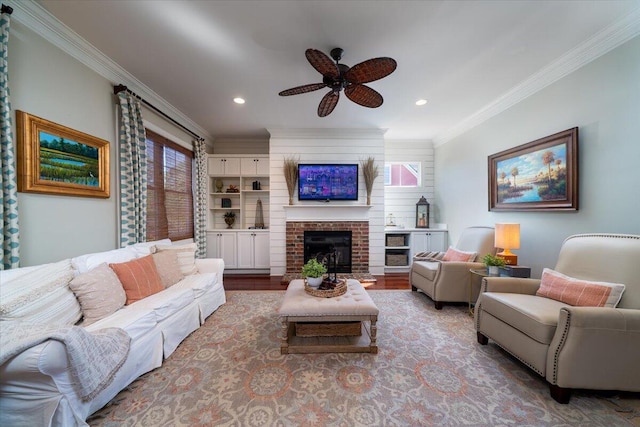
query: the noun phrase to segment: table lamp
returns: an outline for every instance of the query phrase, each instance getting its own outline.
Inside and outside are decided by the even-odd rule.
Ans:
[[[497,248],[503,248],[502,252],[495,254],[499,257],[504,259],[507,265],[517,265],[517,255],[513,254],[510,249],[520,249],[520,224],[516,223],[495,223],[495,241],[494,246]]]

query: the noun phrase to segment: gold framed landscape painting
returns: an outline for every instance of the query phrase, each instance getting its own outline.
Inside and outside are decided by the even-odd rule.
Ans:
[[[16,111],[17,145],[18,192],[26,192],[73,196],[109,198],[109,142],[22,111]]]
[[[578,128],[576,127],[488,156],[489,184],[489,211],[578,211]]]

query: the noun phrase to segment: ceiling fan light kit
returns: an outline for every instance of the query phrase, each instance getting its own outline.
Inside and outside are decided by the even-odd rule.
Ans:
[[[339,100],[339,95],[342,90],[350,100],[362,106],[370,108],[376,108],[383,104],[383,98],[378,92],[364,84],[383,78],[395,71],[397,64],[394,59],[387,57],[373,58],[350,67],[344,64],[339,63],[344,52],[342,48],[335,48],[330,51],[331,58],[319,50],[313,49],[307,49],[305,54],[308,61],[323,77],[322,83],[315,83],[299,86],[281,91],[278,95],[283,96],[296,95],[314,91],[327,87],[331,89],[321,100],[317,111],[319,117],[326,117],[333,111]]]

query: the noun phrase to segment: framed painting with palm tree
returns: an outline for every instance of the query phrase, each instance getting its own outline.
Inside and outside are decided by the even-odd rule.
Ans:
[[[546,211],[557,210],[574,211],[578,210],[578,128],[576,127],[488,156],[489,182],[489,211]]]

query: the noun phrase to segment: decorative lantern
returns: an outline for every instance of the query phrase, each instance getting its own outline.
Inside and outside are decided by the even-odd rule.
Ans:
[[[429,228],[429,217],[430,205],[423,195],[416,204],[416,228]]]

